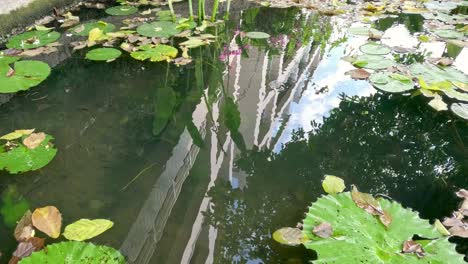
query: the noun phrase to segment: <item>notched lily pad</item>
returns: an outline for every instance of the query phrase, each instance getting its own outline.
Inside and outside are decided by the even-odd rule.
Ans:
[[[360,47],[361,52],[371,55],[385,55],[390,53],[391,51],[392,50],[388,47],[384,45],[373,42],[369,42],[361,46]]]
[[[121,56],[122,52],[120,50],[113,48],[98,48],[90,51],[86,54],[86,58],[89,60],[98,61],[111,61],[116,59]]]
[[[275,241],[284,245],[295,246],[299,245],[304,241],[304,237],[302,232],[300,229],[296,228],[289,227],[285,227],[279,229],[274,232],[272,236]]]
[[[414,84],[410,77],[404,75],[398,74],[392,74],[388,72],[378,72],[372,74],[369,78],[374,87],[383,91],[391,93],[401,93],[409,91],[414,89]]]
[[[138,8],[131,6],[122,5],[120,6],[111,7],[105,10],[106,13],[113,16],[125,16],[129,15],[134,14],[137,12],[138,12]]]
[[[149,60],[153,62],[167,61],[172,59],[176,57],[178,52],[179,51],[175,48],[167,45],[160,44],[155,46],[149,45],[144,45],[139,47],[139,51],[136,51],[131,53],[131,57],[132,57],[138,60]]]
[[[360,68],[372,69],[374,70],[385,69],[387,68],[395,65],[395,63],[393,60],[383,57],[384,56],[373,55],[363,54],[365,55],[361,55],[357,56],[353,62],[353,65]]]
[[[13,49],[32,49],[44,46],[50,43],[57,41],[60,37],[60,33],[54,31],[50,32],[46,31],[30,31],[15,36],[11,38],[8,42],[6,46]]]
[[[468,104],[466,103],[453,103],[450,108],[452,112],[456,114],[458,116],[466,120],[468,120]]]
[[[99,28],[103,33],[108,33],[114,31],[115,27],[113,24],[104,22],[102,21],[97,21],[99,22],[94,22],[82,24],[72,28],[69,31],[74,34],[81,36],[88,36],[90,31],[95,28]]]
[[[177,28],[177,26],[175,23],[167,21],[158,21],[160,22],[146,23],[141,25],[137,28],[137,32],[141,35],[148,37],[153,37],[168,38],[177,34],[181,32],[181,30]]]
[[[450,39],[459,39],[463,38],[463,34],[454,30],[451,30],[441,29],[439,30],[435,30],[434,33],[435,34],[440,37]]]
[[[27,90],[32,87],[36,86],[46,79],[50,75],[51,69],[48,64],[40,61],[35,61],[29,60],[27,61],[19,61],[15,62],[12,68],[7,64],[0,64],[0,93],[12,93],[20,91]]]

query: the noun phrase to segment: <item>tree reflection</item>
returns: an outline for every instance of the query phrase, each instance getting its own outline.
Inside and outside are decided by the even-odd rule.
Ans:
[[[449,214],[456,206],[458,201],[452,191],[468,185],[468,123],[453,119],[450,113],[437,113],[427,107],[422,98],[414,98],[409,101],[407,97],[376,94],[368,98],[347,98],[320,124],[314,123],[312,132],[296,131],[291,142],[284,145],[279,153],[254,150],[244,152],[237,162],[238,168],[248,173],[248,188],[243,190],[233,189],[221,181],[211,191],[215,209],[208,213],[210,223],[218,228],[215,263],[245,262],[249,260],[260,260],[264,263],[282,263],[289,261],[296,263],[306,263],[307,256],[299,249],[281,248],[269,236],[275,229],[284,226],[293,226],[301,220],[308,204],[316,199],[322,192],[320,182],[324,174],[334,174],[344,178],[348,184],[355,183],[363,191],[388,195],[407,206],[419,211],[422,217],[430,219],[439,218]]]

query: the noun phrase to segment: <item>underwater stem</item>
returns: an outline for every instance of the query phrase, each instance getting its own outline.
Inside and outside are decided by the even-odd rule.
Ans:
[[[219,0],[214,0],[212,12],[211,17],[211,21],[214,22],[216,21],[216,17],[218,12],[219,4]]]

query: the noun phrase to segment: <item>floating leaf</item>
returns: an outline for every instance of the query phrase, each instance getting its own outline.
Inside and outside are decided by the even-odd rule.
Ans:
[[[251,39],[265,39],[270,38],[270,35],[266,33],[262,32],[258,32],[252,31],[254,32],[247,32],[245,36]]]
[[[378,72],[373,74],[368,78],[375,87],[383,91],[393,93],[400,93],[408,91],[414,89],[414,85],[412,81],[409,77],[404,78],[399,74],[391,74],[387,72]]]
[[[1,55],[1,52],[0,55],[0,65],[5,64],[3,65],[7,64],[5,65],[11,64],[21,59],[21,57],[13,56],[11,56]]]
[[[100,21],[96,22],[93,22],[82,24],[68,30],[74,34],[81,36],[88,36],[91,30],[95,28],[96,28],[100,29],[103,33],[107,33],[112,32],[115,28],[114,24],[103,22],[104,21]]]
[[[329,194],[335,194],[343,192],[343,191],[346,187],[345,186],[344,180],[338,177],[331,175],[325,175],[325,177],[323,181],[322,182],[322,186],[325,192]]]
[[[363,54],[365,55],[360,55],[356,57],[353,63],[354,66],[361,68],[371,69],[375,70],[384,69],[395,65],[395,63],[393,60],[383,57],[384,56],[373,55]]]
[[[387,227],[380,223],[380,220],[358,207],[348,191],[337,195],[327,195],[320,198],[311,206],[304,221],[303,228],[304,235],[310,240],[304,243],[305,247],[316,251],[318,255],[317,263],[345,263],[349,264],[368,263],[423,263],[418,257],[412,254],[401,254],[404,241],[411,240],[414,235],[433,240],[421,247],[427,254],[424,258],[424,263],[443,263],[460,264],[464,263],[463,256],[456,252],[455,245],[448,242],[447,238],[442,236],[427,220],[420,219],[417,213],[403,207],[398,203],[382,199],[378,201],[382,209],[392,215],[393,219],[392,223]],[[333,235],[328,238],[319,238],[313,234],[313,228],[324,222],[329,223],[333,228]]]
[[[417,77],[421,77],[430,85],[436,83],[444,82],[445,81],[454,82],[468,83],[468,76],[454,68],[450,66],[448,67],[437,66],[432,64],[424,63],[416,63],[411,65],[409,69],[411,74]]]
[[[98,48],[90,51],[86,54],[86,58],[89,60],[98,61],[105,61],[114,60],[119,57],[120,57],[122,53],[120,50],[113,48]]]
[[[453,103],[450,108],[452,112],[456,114],[458,116],[466,120],[468,120],[468,104],[466,103]]]
[[[177,34],[181,32],[181,30],[177,28],[177,24],[167,21],[158,21],[160,22],[146,23],[141,25],[137,28],[137,32],[141,35],[148,37],[153,37],[168,38]]]
[[[36,228],[49,236],[53,238],[58,238],[61,232],[62,218],[61,214],[57,208],[53,206],[48,206],[44,207],[35,209],[32,215],[32,223]]]
[[[15,36],[11,38],[8,42],[6,46],[9,48],[18,49],[32,49],[44,46],[50,43],[57,41],[60,37],[60,33],[54,31],[50,32],[44,31],[30,31]]]
[[[434,224],[434,225],[439,232],[443,235],[446,236],[450,236],[450,233],[444,226],[440,221],[440,220],[437,219]]]
[[[161,44],[154,46],[147,44],[149,45],[145,45],[138,47],[139,51],[136,51],[131,53],[131,57],[132,57],[138,60],[148,60],[148,59],[153,62],[167,61],[176,57],[178,52],[176,48],[166,45]]]
[[[365,27],[352,27],[348,29],[348,33],[355,35],[367,36],[376,35],[382,35],[383,33],[377,29]]]
[[[8,151],[0,152],[0,170],[4,169],[14,174],[21,172],[36,170],[41,168],[47,165],[55,156],[58,150],[54,148],[51,142],[53,139],[53,137],[47,134],[45,138],[40,144],[40,145],[32,149],[29,148],[19,142],[12,144],[11,143],[7,150]]]
[[[392,50],[388,47],[384,45],[373,42],[369,42],[361,46],[360,47],[361,52],[372,55],[385,55],[390,53],[391,51]]]
[[[463,34],[459,32],[452,30],[441,29],[439,30],[435,30],[434,33],[438,36],[443,38],[454,39],[459,39],[463,38]]]
[[[284,245],[295,246],[299,245],[304,241],[304,237],[301,230],[297,228],[286,227],[278,229],[274,232],[272,236],[275,241]]]
[[[80,241],[88,240],[101,234],[113,226],[113,222],[108,220],[102,219],[96,219],[92,220],[86,219],[81,219],[65,227],[64,231],[63,236],[69,240]]]
[[[443,111],[448,110],[447,104],[443,101],[441,96],[437,94],[435,94],[435,97],[428,103],[431,107],[437,111]]]
[[[27,90],[32,87],[36,86],[46,79],[49,75],[51,71],[49,65],[43,62],[37,61],[29,61],[19,61],[15,62],[13,67],[14,73],[9,76],[9,72],[11,68],[6,64],[0,64],[0,93],[12,93],[20,91]]]
[[[56,243],[48,246],[43,250],[35,252],[28,257],[23,259],[18,263],[22,264],[55,263],[67,263],[106,264],[125,264],[126,262],[124,258],[120,253],[120,252],[112,248],[105,246],[97,246],[91,243],[72,241],[66,242]]]
[[[34,149],[38,147],[45,139],[46,138],[46,134],[42,132],[38,132],[40,133],[33,133],[31,134],[23,140],[23,144],[29,149]]]
[[[367,79],[370,75],[371,74],[367,71],[363,69],[355,69],[347,72],[345,73],[351,76],[351,78],[358,80],[363,80]]]
[[[32,212],[28,209],[21,218],[17,224],[15,228],[14,235],[17,241],[25,241],[34,236],[35,232],[33,227],[32,224]]]
[[[0,138],[0,139],[7,140],[12,140],[20,138],[25,135],[29,135],[34,132],[35,129],[27,129],[23,130],[16,130],[13,132],[7,134],[1,137]]]
[[[425,251],[423,249],[422,245],[412,240],[408,240],[403,243],[402,253],[416,254],[416,255],[421,258],[422,257],[425,255]]]
[[[113,16],[125,16],[129,15],[134,14],[137,12],[138,12],[138,8],[131,6],[122,5],[120,6],[111,7],[105,10],[106,13]]]
[[[27,241],[23,241],[19,243],[16,249],[13,253],[13,256],[9,263],[9,264],[18,263],[18,261],[29,256],[34,252],[38,251],[44,248],[45,240],[42,238],[34,237],[30,237]]]

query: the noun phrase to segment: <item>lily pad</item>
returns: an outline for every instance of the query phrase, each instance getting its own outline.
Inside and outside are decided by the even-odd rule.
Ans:
[[[258,32],[254,31],[252,32],[248,32],[246,33],[246,37],[250,38],[251,39],[265,39],[270,38],[270,35],[264,32]]]
[[[33,171],[43,167],[50,163],[57,153],[57,149],[52,144],[53,137],[49,135],[46,135],[43,141],[35,148],[30,148],[23,144],[21,140],[9,141],[0,146],[0,147],[7,151],[0,152],[0,170],[6,170],[12,174],[16,174],[22,172]],[[30,136],[22,136],[23,140]]]
[[[46,79],[49,75],[51,71],[49,65],[43,62],[37,61],[16,61],[12,69],[8,64],[0,64],[0,93],[12,93],[20,91],[27,90],[32,87],[36,86]]]
[[[97,21],[99,22],[94,22],[82,24],[74,27],[69,30],[72,33],[81,36],[88,36],[90,31],[95,28],[99,28],[103,33],[107,33],[112,32],[115,28],[116,27],[112,24],[101,21]]]
[[[21,57],[14,56],[10,56],[0,55],[0,65],[3,64],[7,64],[7,65],[15,62],[21,59]]]
[[[402,93],[414,89],[414,84],[410,77],[398,74],[393,74],[386,72],[378,72],[373,74],[368,78],[375,87],[383,91],[391,93]]]
[[[171,46],[160,44],[155,46],[149,45],[144,45],[139,47],[139,51],[136,51],[131,53],[131,57],[132,57],[138,60],[148,60],[148,59],[153,62],[167,61],[176,57],[178,53],[177,49]]]
[[[100,264],[124,264],[126,263],[124,258],[119,251],[110,247],[98,245],[91,243],[72,241],[66,242],[56,243],[48,246],[43,250],[31,254],[30,256],[23,259],[18,263],[23,264],[52,263],[77,263]]]
[[[424,63],[416,63],[411,65],[409,69],[411,74],[416,77],[420,77],[429,84],[432,84],[447,81],[451,82],[455,82],[468,83],[468,76],[461,72],[451,66],[446,67],[440,66],[440,67],[432,64]]]
[[[90,60],[97,61],[107,61],[114,60],[119,57],[120,57],[122,53],[120,50],[113,48],[98,48],[90,51],[86,54],[86,58]]]
[[[146,23],[141,25],[137,28],[137,32],[141,35],[149,37],[153,37],[168,38],[177,34],[181,32],[181,30],[177,28],[177,26],[175,23],[167,21],[158,21],[160,22]]]
[[[447,263],[460,264],[464,263],[463,256],[456,252],[455,245],[450,243],[447,238],[442,236],[434,226],[430,225],[428,221],[419,218],[418,214],[408,209],[403,208],[400,204],[383,199],[379,200],[381,209],[391,215],[393,220],[387,228],[378,218],[358,207],[351,197],[350,192],[323,196],[313,203],[304,220],[303,233],[310,240],[304,243],[305,247],[316,251],[318,256],[316,263],[346,263],[350,264],[365,263]],[[414,235],[427,239],[435,240],[416,240],[427,254],[421,258],[413,254],[402,254],[402,248],[405,241],[412,239]],[[327,238],[322,238],[314,234],[313,230],[324,222],[329,223],[334,228],[331,236]]]
[[[463,38],[463,34],[454,30],[450,30],[442,29],[440,30],[435,30],[434,33],[438,36],[443,38],[452,39],[459,39]]]
[[[44,46],[48,44],[52,43],[56,41],[61,37],[60,33],[54,31],[50,32],[44,31],[29,31],[15,36],[10,39],[6,45],[8,48],[19,49],[32,49]]]
[[[125,16],[137,13],[138,12],[138,8],[131,6],[122,5],[120,6],[111,7],[105,10],[106,13],[113,16]]]
[[[383,57],[384,56],[373,55],[363,54],[365,55],[361,55],[357,56],[353,63],[354,66],[361,68],[373,69],[374,70],[385,69],[387,68],[395,65],[395,63],[393,60]]]
[[[367,27],[352,27],[348,29],[348,33],[355,35],[364,36],[381,35],[384,33],[376,29]]]
[[[466,120],[468,120],[468,104],[466,103],[453,103],[450,108],[452,112],[456,114],[458,116]]]
[[[385,55],[390,53],[391,51],[392,50],[388,47],[384,45],[373,42],[369,42],[361,46],[360,47],[361,52],[372,55]]]

